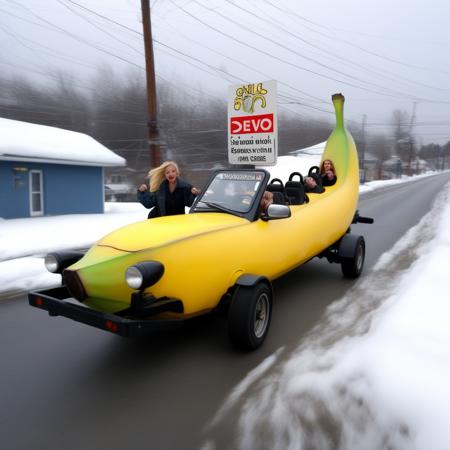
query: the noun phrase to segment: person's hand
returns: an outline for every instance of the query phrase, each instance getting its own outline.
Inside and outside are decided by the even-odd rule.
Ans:
[[[191,192],[193,195],[198,196],[196,195],[200,194],[201,190],[195,187],[192,187]]]
[[[146,184],[141,184],[138,189],[141,192],[145,192],[148,188]]]

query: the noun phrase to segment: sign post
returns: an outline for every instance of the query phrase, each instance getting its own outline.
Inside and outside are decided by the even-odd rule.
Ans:
[[[229,86],[228,94],[228,160],[230,164],[241,165],[250,165],[254,166],[261,165],[267,166],[276,164],[278,151],[278,134],[276,100],[277,101],[276,80],[250,84]]]

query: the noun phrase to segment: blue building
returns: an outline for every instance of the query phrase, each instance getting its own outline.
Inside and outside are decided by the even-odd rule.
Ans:
[[[104,213],[104,167],[126,166],[126,160],[114,153],[88,135],[52,127],[0,118],[0,217],[7,219],[51,215],[89,213]]]

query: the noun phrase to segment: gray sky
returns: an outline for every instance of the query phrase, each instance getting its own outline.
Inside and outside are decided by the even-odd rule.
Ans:
[[[330,98],[333,93],[342,92],[346,98],[346,118],[360,123],[366,113],[368,131],[391,132],[390,119],[394,109],[404,109],[410,114],[416,101],[416,121],[414,133],[419,142],[445,143],[450,140],[450,58],[447,49],[450,45],[449,6],[445,0],[422,1],[414,0],[343,0],[339,2],[329,0],[152,0],[152,22],[157,76],[176,84],[181,91],[197,95],[198,90],[226,101],[227,87],[232,83],[278,80],[279,112],[290,110],[299,116],[326,117],[332,120]],[[0,68],[2,73],[12,77],[18,74],[34,76],[41,81],[48,80],[48,68],[56,68],[71,71],[85,87],[100,64],[106,63],[124,73],[133,68],[144,67],[140,0],[0,0]]]

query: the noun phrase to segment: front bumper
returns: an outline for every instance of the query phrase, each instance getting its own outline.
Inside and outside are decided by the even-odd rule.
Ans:
[[[61,316],[125,337],[131,337],[140,336],[155,331],[171,328],[177,328],[183,324],[183,319],[138,319],[124,318],[117,314],[100,312],[80,304],[71,303],[72,298],[66,287],[61,287],[28,293],[29,305],[48,311],[50,316]]]

